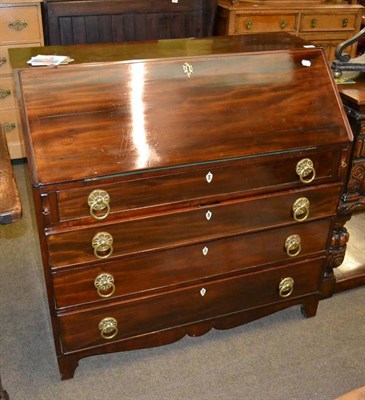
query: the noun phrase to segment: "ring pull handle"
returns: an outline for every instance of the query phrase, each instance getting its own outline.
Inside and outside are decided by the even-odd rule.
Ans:
[[[118,333],[118,329],[117,327],[118,323],[116,319],[112,317],[108,317],[101,320],[98,325],[99,329],[101,333],[101,337],[104,339],[109,340],[113,339]]]
[[[286,277],[281,280],[279,284],[279,293],[280,297],[285,298],[289,297],[293,292],[294,288],[294,279],[290,277]]]
[[[8,23],[8,27],[11,29],[19,32],[28,27],[28,23],[25,21],[16,20]]]
[[[97,290],[97,293],[100,297],[105,298],[111,297],[114,293],[116,289],[114,282],[114,278],[111,274],[107,273],[102,273],[97,276],[94,281],[94,285]]]
[[[0,67],[7,63],[7,58],[5,57],[0,57]]]
[[[285,247],[287,255],[291,257],[294,257],[300,254],[301,250],[301,239],[299,235],[298,235],[295,234],[288,237],[285,242]]]
[[[15,129],[16,128],[16,124],[14,123],[6,122],[2,124],[2,128],[4,133],[7,133]]]
[[[0,99],[3,99],[11,95],[11,91],[6,89],[0,89]]]
[[[99,232],[93,237],[92,242],[92,246],[94,250],[94,254],[97,258],[102,259],[104,259],[110,257],[113,252],[113,239],[112,235],[107,232]]]
[[[104,190],[100,190],[98,189],[91,192],[88,197],[88,203],[90,210],[90,214],[94,219],[99,220],[103,220],[109,215],[110,211],[110,195]],[[97,212],[105,210],[102,214]]]
[[[300,222],[304,221],[308,218],[309,214],[309,210],[310,204],[309,200],[305,197],[302,197],[297,199],[294,203],[292,207],[293,215],[294,220]]]
[[[306,184],[310,183],[314,180],[316,176],[316,172],[312,160],[308,158],[306,158],[299,161],[296,166],[296,172],[300,179],[302,183]]]

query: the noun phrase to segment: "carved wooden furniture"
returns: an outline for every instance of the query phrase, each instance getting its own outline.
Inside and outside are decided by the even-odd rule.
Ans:
[[[338,86],[345,109],[347,114],[355,137],[352,158],[352,163],[349,172],[348,182],[346,186],[346,190],[343,196],[340,208],[340,214],[342,218],[338,222],[338,231],[343,238],[345,244],[349,238],[344,223],[351,218],[352,214],[365,211],[365,77],[362,73],[356,80],[355,84]],[[365,265],[359,267],[355,270],[347,270],[345,265],[341,265],[345,254],[337,260],[339,264],[337,271],[338,278],[336,284],[336,291],[341,291],[363,285],[365,285]]]
[[[270,34],[199,39],[181,39],[144,43],[39,48],[12,52],[24,122],[27,129],[27,146],[56,351],[62,379],[71,378],[80,358],[97,354],[169,344],[187,335],[202,335],[212,328],[228,329],[294,305],[302,305],[305,316],[315,316],[319,299],[332,295],[334,282],[331,257],[327,253],[350,156],[351,132],[322,49],[303,49],[303,42],[286,34]],[[66,54],[75,59],[75,64],[53,68],[27,68],[25,62],[33,54]]]
[[[46,44],[55,45],[62,45],[107,42],[114,42],[143,40],[206,36],[211,35],[218,0],[186,0],[182,1],[156,0],[152,3],[140,0],[133,1],[121,0],[83,0],[79,1],[61,0],[48,0],[43,3],[44,25]]]
[[[8,48],[13,47],[36,46],[43,46],[43,36],[41,10],[39,1],[22,1],[11,0],[0,3],[0,123],[6,135],[10,155],[12,159],[25,157],[25,152],[18,111],[14,96],[14,89],[11,66],[9,61]]]
[[[316,1],[273,1],[267,0],[249,1],[219,0],[216,25],[216,33],[222,35],[235,35],[250,34],[260,32],[289,32],[325,49],[326,54],[329,59],[334,59],[334,52],[338,44],[351,37],[360,30],[362,15],[364,9],[361,5],[337,4],[340,2]],[[349,50],[354,56],[356,49],[356,44]]]

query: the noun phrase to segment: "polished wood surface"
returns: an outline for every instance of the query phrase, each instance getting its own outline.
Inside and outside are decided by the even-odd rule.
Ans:
[[[152,4],[141,0],[115,0],[111,1],[89,0],[74,1],[62,0],[48,0],[43,2],[43,10],[45,30],[46,44],[51,45],[64,45],[88,43],[135,41],[154,39],[161,39],[208,36],[212,34],[217,0],[188,0],[172,2],[171,0],[154,0]]]
[[[80,358],[109,352],[142,348],[171,343],[186,335],[199,336],[213,329],[228,329],[294,305],[301,305],[306,318],[314,316],[320,299],[332,296],[334,283],[333,268],[337,259],[337,246],[345,241],[335,230],[338,206],[348,172],[352,134],[322,50],[303,48],[304,43],[284,34],[251,36],[247,38],[229,37],[67,48],[58,48],[59,53],[71,50],[75,64],[54,68],[33,68],[26,66],[29,50],[13,52],[13,61],[19,68],[17,81],[24,125],[27,129],[27,143],[44,270],[58,363],[62,379],[72,378]],[[89,202],[90,192],[104,189],[109,196]],[[102,214],[90,215],[90,207],[101,206]],[[305,203],[297,214],[294,205],[299,199]],[[56,48],[46,48],[29,52],[54,52]],[[101,239],[96,247],[92,244],[95,237]],[[319,93],[309,90],[315,83]]]
[[[0,125],[0,224],[9,224],[18,221],[21,217],[21,204],[13,172],[9,154],[6,142],[5,136]]]
[[[163,168],[214,160],[218,152],[223,160],[255,154],[297,149],[327,144],[330,139],[335,143],[345,143],[348,139],[348,131],[343,123],[343,116],[338,111],[339,100],[334,91],[321,51],[305,49],[283,53],[279,51],[256,54],[244,54],[246,49],[237,42],[236,50],[244,53],[240,55],[223,54],[219,57],[194,57],[202,46],[204,55],[207,44],[214,39],[187,40],[189,51],[172,50],[170,56],[179,58],[162,63],[158,61],[162,55],[157,42],[149,46],[149,52],[156,60],[138,62],[84,65],[80,67],[71,65],[54,68],[37,68],[19,72],[19,82],[26,104],[25,111],[32,133],[31,151],[38,170],[33,169],[33,184],[38,185],[82,179],[91,179],[124,171],[132,172],[155,168]],[[189,62],[194,70],[190,78],[184,73],[183,64]],[[124,54],[121,46],[120,60],[125,60],[130,50]],[[214,42],[220,47],[228,39],[218,39]],[[318,88],[314,93],[305,89],[314,85]],[[281,56],[280,69],[273,66]],[[59,141],[52,140],[57,131]],[[304,59],[311,67],[303,66]],[[100,80],[101,69],[105,78]],[[328,104],[326,108],[320,107],[324,103]]]

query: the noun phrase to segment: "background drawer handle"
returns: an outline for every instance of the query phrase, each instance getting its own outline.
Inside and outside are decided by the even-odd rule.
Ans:
[[[8,27],[13,30],[17,31],[21,31],[26,28],[27,28],[28,24],[26,21],[14,20],[16,21],[9,22]]]
[[[112,317],[107,317],[100,321],[98,326],[101,333],[102,338],[108,340],[112,339],[118,334],[118,330],[117,326],[118,324],[116,319]]]
[[[307,184],[311,182],[315,179],[316,173],[313,163],[309,158],[306,158],[299,161],[296,166],[296,172],[300,178],[301,182]]]
[[[114,278],[111,274],[107,273],[102,273],[97,276],[94,281],[94,285],[97,290],[97,293],[100,297],[105,298],[111,297],[114,293],[116,288],[114,284]]]
[[[287,255],[291,257],[294,257],[300,254],[301,250],[301,239],[299,235],[298,235],[295,234],[288,237],[285,242],[285,247]]]
[[[0,60],[0,67],[7,63],[7,61],[6,57],[1,57]]]
[[[101,259],[108,258],[113,252],[113,239],[112,235],[107,232],[99,232],[93,237],[92,242],[92,246],[94,249],[94,254],[97,258]]]
[[[286,21],[285,19],[281,21],[280,25],[283,30],[287,25],[287,19]]]
[[[105,219],[109,214],[110,212],[110,197],[108,193],[106,191],[102,190],[94,190],[89,194],[88,199],[88,204],[90,208],[90,214],[94,219],[99,220]],[[106,210],[101,214],[96,214],[95,211],[103,211],[101,210]]]
[[[4,89],[0,89],[0,99],[3,99],[11,95],[11,91],[9,90]]]
[[[286,277],[281,280],[279,284],[279,293],[280,297],[284,298],[288,297],[292,294],[294,287],[294,279],[290,277]]]
[[[316,19],[312,19],[311,22],[311,26],[312,28],[316,28],[317,24],[317,20]]]
[[[309,200],[305,197],[300,197],[302,198],[298,198],[294,203],[292,208],[294,220],[299,222],[303,221],[307,219],[309,215],[309,210],[310,204]]]
[[[342,21],[342,27],[345,28],[348,26],[348,19],[346,18],[345,17]]]
[[[13,130],[14,128],[15,130],[16,124],[14,123],[5,122],[2,126],[3,132],[6,133],[7,133]]]
[[[247,30],[251,30],[252,26],[252,24],[253,24],[251,20],[248,20],[246,23],[246,28]]]

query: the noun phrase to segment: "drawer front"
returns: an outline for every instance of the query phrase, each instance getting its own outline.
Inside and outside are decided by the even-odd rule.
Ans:
[[[12,77],[0,77],[0,108],[4,109],[7,108],[15,108],[16,104],[15,105],[14,88],[13,81]]]
[[[100,218],[107,221],[116,217],[124,217],[130,215],[149,212],[159,209],[166,209],[174,207],[178,203],[193,204],[238,197],[244,194],[264,192],[292,187],[305,186],[295,172],[297,163],[304,158],[311,158],[316,172],[314,183],[322,183],[338,180],[341,156],[341,148],[330,151],[305,152],[260,158],[248,159],[238,162],[224,162],[209,164],[198,170],[167,175],[118,181],[108,184],[102,184],[67,190],[61,190],[57,192],[57,202],[58,208],[51,211],[54,223],[75,220],[84,219],[83,223],[91,223]],[[96,199],[92,194],[95,190],[107,192],[108,202],[98,211]]]
[[[1,75],[10,74],[12,73],[12,67],[10,62],[9,51],[8,53],[9,48],[14,48],[33,47],[37,47],[42,45],[42,41],[36,41],[38,42],[23,44],[7,46],[0,46],[0,73]]]
[[[79,312],[61,316],[60,320],[62,347],[64,352],[76,350],[148,333],[157,332],[161,330],[194,322],[206,320],[266,304],[285,301],[279,294],[279,286],[284,278],[293,278],[293,292],[288,298],[294,298],[318,292],[323,262],[323,258],[308,262],[289,265],[285,267],[269,270],[263,272],[206,283],[139,300],[125,302],[115,306],[99,308],[91,311]],[[113,318],[117,325],[118,332],[105,328],[105,318]],[[100,335],[111,336],[116,333],[112,339],[105,339]],[[100,329],[99,324],[103,321]]]
[[[41,29],[38,18],[38,7],[34,4],[29,6],[11,7],[5,8],[1,8],[0,27],[0,35],[2,43],[9,43],[14,42],[14,43],[34,41],[40,41],[42,40],[40,35]]]
[[[295,222],[293,216],[293,205],[300,198],[306,197],[310,203],[309,220],[316,218],[322,218],[334,213],[337,207],[340,190],[340,185],[324,186],[303,190],[289,191],[267,197],[263,196],[242,201],[235,201],[195,208],[191,210],[131,220],[113,224],[48,235],[48,243],[51,266],[55,268],[79,263],[100,261],[98,257],[111,258],[153,250],[185,245],[191,243],[204,241],[229,235],[235,235]]]
[[[53,278],[56,307],[61,308],[103,300],[113,299],[123,296],[140,292],[150,292],[154,290],[208,278],[218,275],[268,264],[288,261],[293,258],[286,253],[285,244],[287,238],[295,234],[301,238],[301,250],[297,257],[302,257],[325,251],[331,220],[324,220],[257,233],[222,239],[184,247],[152,253],[147,256],[139,256],[95,266],[55,273]]]
[[[357,29],[357,15],[341,13],[337,14],[314,14],[307,14],[303,13],[301,17],[300,30],[304,32],[311,31],[351,31]]]
[[[237,14],[235,20],[235,31],[234,33],[238,34],[260,32],[269,32],[288,31],[288,32],[296,30],[296,22],[297,16],[294,12],[294,14],[272,15],[273,14],[265,15],[241,15]]]

